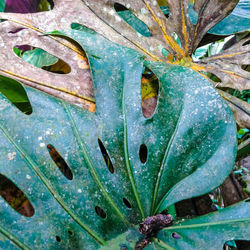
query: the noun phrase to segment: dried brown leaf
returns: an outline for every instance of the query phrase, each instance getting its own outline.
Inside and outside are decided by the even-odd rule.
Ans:
[[[224,98],[227,102],[229,106],[232,110],[234,114],[237,124],[241,127],[250,129],[250,104],[235,97],[221,90],[219,90],[219,92]]]
[[[21,28],[19,24],[6,21],[1,24],[0,32],[2,43],[0,50],[1,55],[0,62],[1,64],[0,71],[2,75],[9,76],[21,81],[27,85],[38,89],[52,95],[88,109],[93,110],[94,108],[94,101],[92,84],[89,67],[88,66],[86,57],[59,43],[57,41],[46,36],[42,36],[37,32],[31,29],[23,29],[18,32],[14,33],[13,32]],[[13,52],[13,48],[17,45],[24,45],[26,44],[43,49],[49,53],[58,57],[67,63],[71,68],[71,72],[67,74],[58,74],[39,69],[32,65],[24,61]]]
[[[3,40],[1,49],[2,57],[1,72],[5,75],[14,77],[26,84],[68,101],[94,110],[93,90],[90,75],[90,71],[86,62],[84,53],[80,51],[72,44],[64,40],[50,36],[45,37],[40,35],[46,32],[70,29],[72,23],[78,23],[95,31],[111,41],[137,50],[145,54],[147,59],[152,60],[164,61],[189,67],[199,72],[210,72],[216,74],[222,81],[221,86],[230,86],[241,90],[249,88],[249,73],[241,69],[242,60],[248,60],[247,55],[250,45],[244,46],[238,44],[222,53],[234,54],[229,58],[225,57],[209,58],[199,63],[192,62],[191,55],[202,39],[206,32],[229,14],[240,0],[196,0],[194,6],[198,14],[197,24],[193,24],[188,18],[188,8],[189,0],[166,0],[170,10],[170,17],[166,18],[155,0],[139,0],[135,1],[129,0],[118,1],[112,0],[54,0],[55,5],[52,11],[28,14],[0,13],[0,18],[8,21],[0,23],[0,34]],[[13,54],[12,47],[18,44],[28,44],[39,47],[60,58],[71,66],[71,72],[66,75],[57,75],[50,72],[44,72],[22,61]],[[114,7],[115,3],[121,4],[147,25],[151,33],[151,37],[145,37],[138,33],[125,21],[118,15]],[[167,59],[162,53],[163,47],[169,51],[170,55]],[[14,34],[8,32],[22,28],[26,29]],[[174,38],[175,34],[180,38],[181,47]]]
[[[222,81],[216,85],[219,87],[228,87],[240,90],[240,91],[250,89],[250,73],[246,70],[242,69],[242,65],[250,65],[250,54],[249,56],[250,48],[250,44],[244,45],[246,43],[250,40],[250,37],[246,37],[248,38],[243,39],[221,53],[217,55],[203,59],[201,63],[204,68],[204,71],[213,73]]]

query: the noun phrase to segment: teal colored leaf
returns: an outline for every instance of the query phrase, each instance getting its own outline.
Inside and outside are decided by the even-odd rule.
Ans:
[[[58,63],[58,58],[39,48],[35,48],[35,49],[24,52],[22,56],[22,59],[27,62],[39,68],[41,68],[45,66],[49,66],[55,64],[57,61]]]
[[[5,4],[5,0],[0,0],[0,12],[4,12]]]
[[[26,116],[14,107],[4,96],[0,96],[0,173],[13,182],[27,197],[35,210],[35,214],[31,217],[22,216],[7,204],[3,198],[0,199],[0,234],[6,249],[12,249],[9,240],[18,247],[58,249],[70,248],[75,249],[96,249],[101,246],[107,246],[107,242],[134,228],[147,216],[160,212],[178,201],[206,193],[220,185],[232,170],[236,151],[236,132],[235,123],[232,113],[224,101],[207,80],[192,70],[184,67],[145,61],[142,55],[135,51],[110,42],[93,32],[72,30],[68,35],[79,43],[87,53],[92,75],[96,104],[96,113],[91,113],[33,89],[25,88],[34,110],[30,116]],[[160,84],[158,104],[155,112],[151,118],[147,119],[142,115],[141,100],[141,76],[145,65],[159,78]],[[57,166],[63,162],[68,165],[73,174],[72,180],[67,179]],[[145,163],[141,163],[139,151],[143,143],[147,149],[147,159]],[[51,144],[64,160],[51,157]],[[110,172],[108,161],[113,163],[114,173]],[[124,198],[131,204],[131,209],[124,203]],[[100,140],[105,150],[104,154],[100,147]]]
[[[11,102],[19,109],[24,113],[29,114],[32,112],[32,108],[25,90],[19,82],[13,79],[3,76],[0,75],[0,93],[2,94],[9,99],[10,103]]]
[[[250,205],[249,199],[235,205],[223,209],[197,218],[184,220],[170,227],[163,229],[157,236],[160,241],[155,243],[157,248],[158,245],[166,249],[183,249],[187,250],[202,249],[222,249],[225,243],[232,240],[250,240],[249,234],[250,228],[250,220],[249,213]],[[173,234],[180,236],[173,238]]]

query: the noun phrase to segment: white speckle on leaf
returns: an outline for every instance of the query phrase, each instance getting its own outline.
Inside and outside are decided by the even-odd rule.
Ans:
[[[119,16],[115,16],[116,21],[119,22],[121,21],[121,18]]]
[[[46,135],[48,135],[52,134],[50,127],[47,131],[46,129],[46,133],[45,131]]]
[[[147,12],[145,8],[142,8],[141,11],[142,15],[146,14]]]
[[[16,152],[11,152],[13,153],[8,153],[8,160],[12,160],[15,159],[16,155]]]
[[[31,176],[27,174],[26,177],[26,179],[31,179]]]
[[[0,111],[4,110],[6,107],[10,106],[10,103],[7,101],[3,99],[1,100],[0,101]]]
[[[158,44],[158,48],[160,52],[161,52],[164,47],[160,44],[159,46]]]
[[[115,13],[115,12],[112,8],[109,12],[110,15],[114,15]]]
[[[82,190],[80,189],[77,190],[78,193],[82,193]]]
[[[45,143],[40,143],[40,147],[45,147]]]
[[[40,142],[42,140],[42,136],[39,136],[38,139]]]

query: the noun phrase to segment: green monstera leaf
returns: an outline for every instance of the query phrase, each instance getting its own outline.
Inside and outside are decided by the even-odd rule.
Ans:
[[[28,114],[32,113],[32,108],[29,101],[26,93],[24,89],[21,84],[14,80],[10,78],[2,76],[0,76],[0,93],[1,93],[7,97],[11,102],[23,112],[27,114]]]
[[[58,63],[58,58],[50,54],[49,54],[45,51],[38,48],[35,48],[35,49],[28,51],[24,52],[22,56],[22,59],[27,62],[28,62],[33,65],[38,67],[41,68],[45,66],[49,66],[55,64],[57,61]]]
[[[250,225],[249,210],[249,199],[235,205],[221,210],[217,212],[211,213],[204,216],[178,222],[171,227],[163,229],[158,235],[159,245],[166,249],[222,249],[226,241],[235,240],[245,239],[249,239],[249,229]],[[234,216],[232,219],[232,213]]]
[[[0,242],[4,249],[21,248],[35,248],[62,249],[66,248],[95,249],[102,246],[110,249],[109,241],[118,237],[124,238],[124,234],[138,236],[135,232],[136,226],[147,217],[160,213],[178,201],[206,193],[220,185],[232,169],[236,151],[236,134],[235,123],[231,110],[209,82],[197,73],[187,68],[159,62],[149,62],[139,53],[131,49],[114,44],[92,31],[85,28],[85,31],[72,30],[68,35],[80,44],[88,56],[93,81],[96,104],[96,112],[92,113],[30,88],[25,87],[34,112],[28,116],[19,111],[2,95],[0,101],[1,114],[0,121],[0,176],[2,181],[0,207]],[[143,116],[141,102],[141,78],[145,68],[150,69],[159,79],[159,95],[155,111],[149,119]],[[26,197],[30,213],[10,200],[11,193],[4,184],[10,182],[18,189],[19,197]],[[121,240],[115,248],[121,245]]]
[[[152,243],[148,248],[181,249],[186,246],[196,249],[206,248],[206,244],[224,224],[225,230],[220,230],[220,239],[214,238],[218,247],[224,242],[235,239],[248,239],[246,233],[249,228],[248,203],[244,202],[235,207],[202,217],[171,224],[172,218],[165,213],[170,212],[176,202],[207,193],[220,185],[232,170],[236,152],[236,129],[233,114],[221,96],[232,103],[239,103],[222,91],[218,93],[206,76],[212,73],[221,78],[220,87],[230,86],[241,90],[249,88],[249,73],[241,71],[242,64],[248,64],[249,36],[245,37],[219,54],[194,62],[191,56],[207,32],[230,14],[239,0],[196,0],[193,5],[198,14],[197,23],[193,24],[188,15],[189,0],[178,1],[168,0],[170,15],[166,18],[157,2],[152,0],[120,1],[54,0],[54,8],[50,11],[30,14],[0,13],[0,18],[6,20],[0,24],[1,77],[0,113],[0,247],[4,249],[41,249],[96,249],[143,248],[156,237],[156,243]],[[25,45],[44,50],[67,64],[72,68],[62,75],[56,70],[49,72],[42,70],[35,59],[33,65],[21,59],[13,51],[13,47]],[[168,218],[167,227],[157,234],[140,234],[138,228],[154,218]],[[22,102],[21,98],[32,104],[31,112],[25,114],[15,107],[15,102]],[[10,80],[10,76],[29,86],[25,88],[27,95],[16,81]],[[198,238],[196,229],[205,226],[207,230]],[[13,100],[17,89],[22,90],[17,100]],[[241,210],[241,217],[234,214],[235,209]],[[140,28],[134,25],[135,20],[140,20]],[[130,14],[124,19],[122,11]],[[234,223],[236,230],[228,228]],[[62,32],[51,32],[55,30],[65,30]]]

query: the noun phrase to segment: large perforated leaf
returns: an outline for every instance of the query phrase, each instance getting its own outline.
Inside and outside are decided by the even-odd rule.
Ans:
[[[67,35],[77,40],[87,53],[91,69],[96,103],[96,112],[92,113],[30,88],[25,88],[34,111],[29,117],[17,109],[2,95],[0,101],[0,174],[14,183],[27,197],[35,212],[27,217],[17,212],[1,197],[0,202],[0,222],[1,242],[6,250],[14,245],[21,247],[58,249],[67,248],[95,249],[129,229],[131,230],[147,216],[161,212],[177,201],[205,193],[220,185],[232,169],[236,148],[236,134],[234,117],[226,104],[208,81],[190,69],[158,62],[146,62],[138,52],[109,42],[91,30],[73,31]],[[160,81],[158,104],[153,116],[147,119],[142,115],[141,98],[141,77],[144,67],[151,69]],[[58,157],[51,159],[50,154],[55,154],[55,149],[69,166],[68,174],[63,175],[55,163],[63,163]],[[140,156],[143,147],[144,159]]]
[[[8,20],[0,25],[0,30],[4,46],[0,47],[4,65],[0,67],[1,73],[7,76],[12,76],[30,86],[40,89],[45,92],[94,111],[94,103],[92,89],[89,88],[89,69],[84,65],[84,55],[71,44],[51,36],[46,38],[38,35],[55,30],[68,30],[72,23],[78,23],[92,29],[112,41],[137,50],[146,55],[148,59],[183,65],[201,73],[211,72],[211,65],[192,62],[190,57],[200,43],[206,33],[224,21],[226,17],[237,13],[245,18],[248,8],[248,2],[235,0],[225,0],[221,1],[215,0],[206,1],[198,0],[194,1],[194,8],[197,14],[197,22],[193,23],[190,19],[189,12],[189,0],[176,1],[170,0],[162,2],[169,7],[170,15],[166,17],[157,2],[152,0],[142,0],[132,1],[128,0],[118,1],[102,0],[80,1],[56,0],[53,10],[45,12],[28,14],[0,13],[0,18]],[[41,48],[59,57],[75,69],[68,76],[60,76],[42,73],[40,69],[36,69],[17,59],[13,54],[12,49],[17,43],[27,43]],[[226,75],[221,80],[223,86],[231,84],[232,77],[240,73],[230,65],[230,70],[222,72]],[[246,73],[237,80],[236,87],[240,90],[244,88],[249,77]],[[239,63],[242,49],[240,45],[235,46],[233,56]],[[124,10],[130,13],[127,21],[122,14]],[[74,88],[81,77],[83,79],[79,89]],[[246,22],[241,22],[245,26],[244,30],[248,30],[250,24]],[[215,63],[220,65],[221,61],[216,59]],[[245,48],[249,54],[249,44]],[[226,58],[232,57],[230,51]],[[20,66],[26,68],[20,72]],[[134,25],[136,19],[139,25]],[[21,27],[26,29],[20,31]],[[4,60],[8,56],[8,61]],[[16,33],[17,29],[21,32]],[[174,58],[178,61],[173,62]]]

